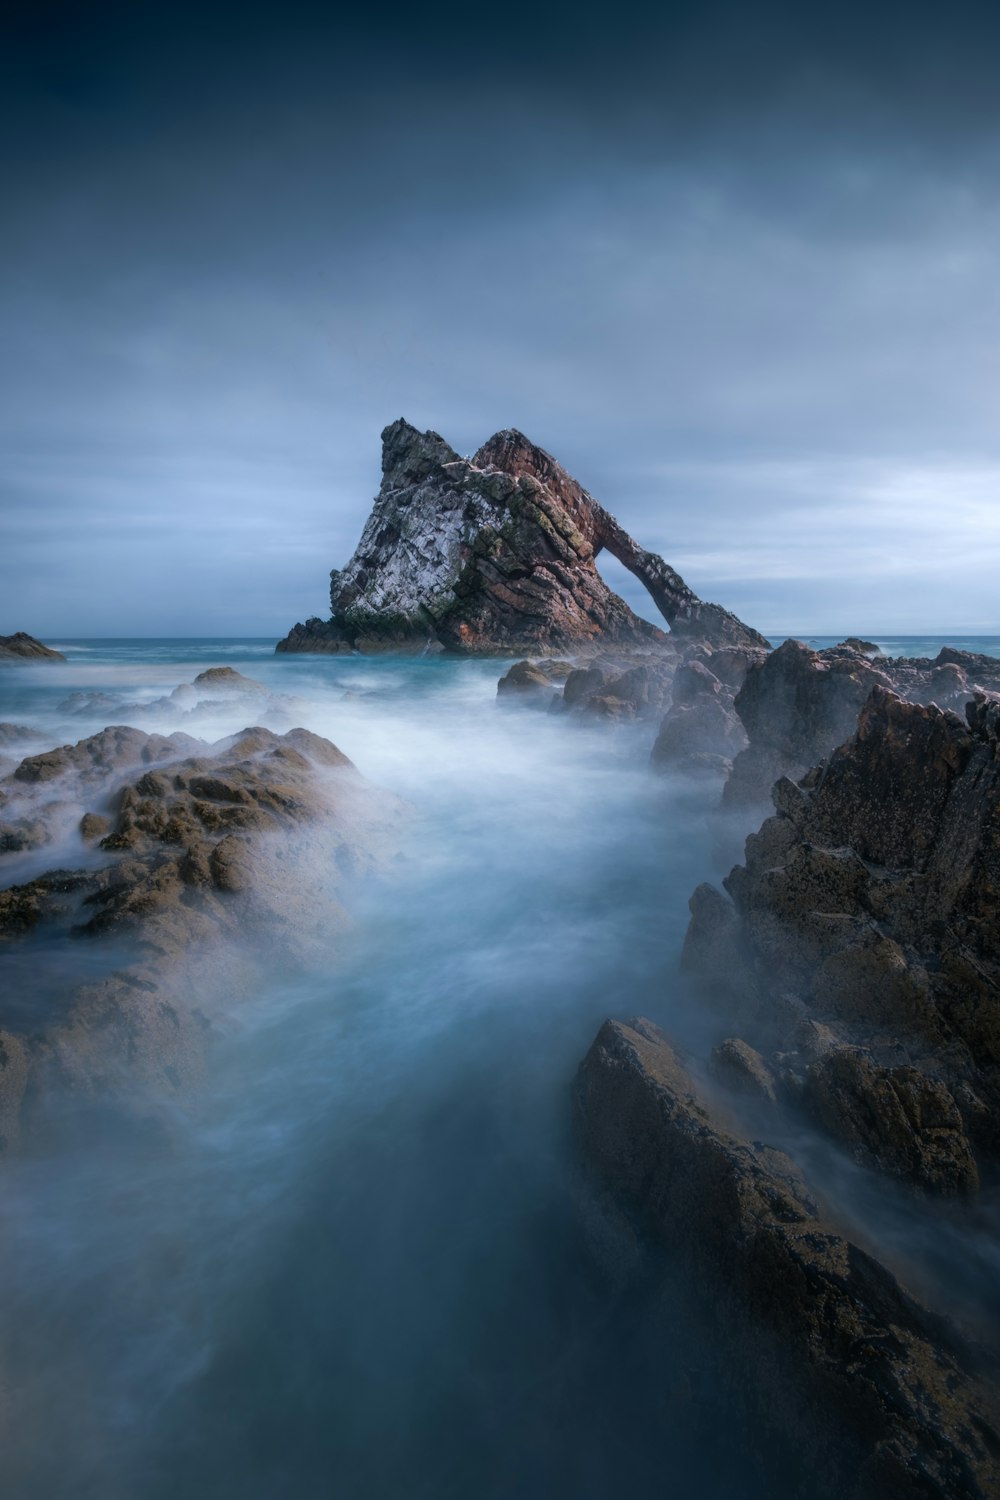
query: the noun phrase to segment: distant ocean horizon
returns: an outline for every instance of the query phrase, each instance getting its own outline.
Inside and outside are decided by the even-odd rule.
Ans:
[[[207,654],[249,658],[272,655],[279,636],[257,635],[216,636],[204,635],[180,636],[153,636],[77,637],[51,634],[39,637],[52,647],[73,654],[113,655],[117,660],[135,654],[151,659],[198,662]],[[775,647],[790,638],[800,640],[817,650],[840,643],[849,635],[876,644],[884,655],[894,657],[934,657],[945,646],[1000,658],[1000,634],[980,634],[959,630],[916,635],[855,631],[837,634],[764,629],[764,633]]]

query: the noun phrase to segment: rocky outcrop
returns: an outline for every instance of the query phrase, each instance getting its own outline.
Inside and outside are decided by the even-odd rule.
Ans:
[[[65,655],[47,646],[25,632],[17,632],[12,635],[0,637],[0,661],[35,660],[53,660],[66,661]]]
[[[277,651],[412,650],[438,649],[484,653],[622,647],[663,648],[665,633],[636,616],[603,582],[595,564],[600,552],[607,549],[642,582],[677,638],[720,645],[765,646],[765,640],[722,607],[701,601],[663,559],[640,548],[609,513],[548,455],[514,430],[496,433],[471,459],[462,458],[435,432],[420,432],[401,419],[383,430],[382,486],[355,553],[345,568],[331,574],[331,620],[296,625]]]
[[[217,733],[220,720],[241,725],[251,721],[281,728],[291,727],[298,721],[306,707],[302,700],[280,693],[230,667],[211,667],[198,674],[191,683],[180,684],[167,695],[153,700],[137,701],[105,691],[79,691],[71,694],[58,705],[62,711],[85,723],[89,720],[105,724],[111,719],[140,725],[176,724],[179,719],[194,728],[208,727]]]
[[[829,1223],[788,1156],[746,1138],[736,1120],[694,1080],[678,1053],[650,1022],[606,1022],[581,1067],[577,1085],[577,1125],[585,1161],[606,1192],[669,1257],[711,1317],[732,1364],[735,1389],[751,1424],[810,1454],[810,1494],[842,1500],[986,1500],[997,1493],[998,1430],[996,1393],[979,1380],[956,1338],[903,1289],[887,1269]]]
[[[256,726],[212,747],[181,734],[165,737],[111,728],[75,746],[27,758],[7,782],[20,793],[24,818],[49,827],[52,803],[69,808],[79,829],[78,868],[54,870],[0,890],[0,962],[13,977],[0,1010],[0,1131],[8,1142],[17,1135],[24,1113],[65,1090],[127,1094],[140,1084],[170,1095],[198,1073],[207,1039],[223,1014],[277,967],[286,974],[326,959],[349,922],[342,901],[359,879],[380,868],[397,849],[405,810],[395,798],[370,786],[335,746],[302,728],[280,735]],[[31,987],[18,983],[23,953],[31,955]]]
[[[1000,700],[979,694],[962,719],[948,710],[906,702],[884,687],[874,687],[863,707],[855,734],[797,783],[785,777],[774,786],[775,815],[747,840],[745,860],[724,882],[730,898],[706,885],[695,893],[683,960],[708,997],[742,1020],[745,1036],[770,1052],[787,1092],[863,1163],[934,1194],[965,1195],[976,1190],[979,1165],[995,1163],[1000,1153],[1000,712]]]
[[[767,805],[772,785],[782,775],[795,780],[854,733],[860,711],[874,686],[890,688],[906,700],[960,710],[981,690],[1000,691],[1000,659],[944,648],[935,659],[870,658],[865,652],[870,643],[852,641],[817,652],[797,640],[788,640],[772,653],[749,663],[745,678],[735,697],[734,707],[746,733],[747,745],[736,757],[722,800],[730,807]]]
[[[691,656],[679,666],[673,679],[670,708],[662,722],[651,755],[652,767],[659,772],[677,771],[726,777],[731,772],[734,759],[747,746],[747,736],[735,710],[735,693],[744,680],[750,666],[764,658],[764,651],[730,650],[717,652],[702,650]]]

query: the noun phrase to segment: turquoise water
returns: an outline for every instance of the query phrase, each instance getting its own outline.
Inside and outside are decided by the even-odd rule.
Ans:
[[[50,744],[74,740],[161,698],[208,666],[232,665],[293,700],[293,721],[331,737],[371,780],[413,803],[415,830],[392,877],[350,893],[354,935],[304,978],[275,975],[260,992],[230,998],[204,1092],[176,1114],[168,1138],[104,1111],[78,1111],[72,1141],[9,1165],[0,1210],[5,1400],[9,1421],[0,1460],[8,1494],[39,1500],[313,1500],[499,1500],[697,1494],[704,1500],[762,1500],[785,1485],[796,1455],[762,1454],[726,1401],[726,1375],[685,1289],[596,1213],[574,1158],[571,1095],[574,1071],[605,1015],[648,1014],[698,1049],[710,1040],[710,1025],[688,1005],[676,970],[689,893],[700,880],[719,876],[704,796],[648,776],[649,726],[591,734],[547,716],[496,708],[501,661],[275,656],[267,640],[56,641],[71,660],[0,672],[0,719],[28,723]],[[217,737],[244,727],[245,710],[221,707],[196,725],[167,705],[154,726]],[[7,996],[26,983],[24,960],[2,967]],[[74,962],[65,940],[49,954],[50,974]],[[81,711],[79,693],[104,695]]]
[[[713,868],[702,804],[646,773],[651,730],[582,734],[547,716],[496,708],[497,661],[278,657],[264,641],[62,642],[71,660],[0,672],[0,719],[28,722],[50,742],[70,741],[153,702],[210,665],[232,665],[294,700],[294,720],[332,738],[373,782],[407,798],[417,811],[413,834],[391,879],[350,892],[354,937],[306,978],[275,975],[262,992],[230,998],[204,1092],[174,1116],[169,1139],[102,1111],[75,1114],[72,1141],[9,1166],[0,1208],[4,1366],[10,1433],[0,1453],[8,1493],[40,1500],[245,1500],[412,1497],[455,1500],[660,1493],[663,1474],[707,1497],[765,1496],[773,1473],[752,1474],[749,1435],[733,1426],[717,1361],[684,1292],[596,1219],[573,1153],[571,1088],[575,1070],[605,1015],[641,1012],[679,1021],[676,964],[690,889]],[[246,710],[221,708],[196,726],[167,706],[154,726],[216,736],[242,728]],[[25,964],[1,966],[0,983],[23,985]],[[50,954],[49,969],[73,962],[65,942]],[[81,713],[77,693],[104,695]]]

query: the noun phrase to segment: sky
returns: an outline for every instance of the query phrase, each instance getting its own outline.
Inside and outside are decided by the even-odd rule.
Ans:
[[[986,4],[714,4],[335,7],[298,1],[234,4],[30,0],[7,21],[0,77],[4,229],[0,244],[0,630],[55,636],[284,634],[294,621],[328,613],[328,572],[351,556],[379,482],[380,429],[401,415],[470,454],[496,429],[515,426],[556,456],[647,547],[664,555],[696,590],[770,633],[1000,633],[1000,107],[1000,21]]]

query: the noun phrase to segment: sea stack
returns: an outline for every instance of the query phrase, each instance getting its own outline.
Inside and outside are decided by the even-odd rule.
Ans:
[[[717,646],[766,647],[765,639],[720,606],[702,601],[659,555],[643,550],[605,509],[549,455],[512,428],[495,433],[470,459],[459,456],[437,433],[419,431],[401,418],[382,431],[382,484],[357,549],[345,568],[331,573],[331,619],[296,625],[276,650],[333,652],[431,649],[483,654],[616,647],[662,649],[668,644],[667,632],[639,618],[603,581],[595,564],[606,549],[643,583],[675,638]]]

